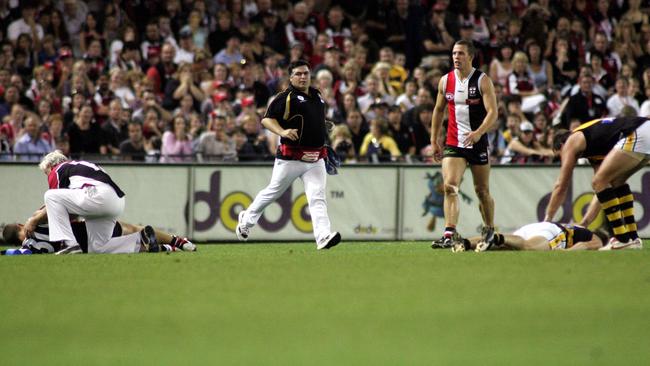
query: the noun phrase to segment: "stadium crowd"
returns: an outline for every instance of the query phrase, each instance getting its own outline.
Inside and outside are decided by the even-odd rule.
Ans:
[[[356,1],[222,0],[104,1],[94,0],[30,1],[0,0],[0,160],[36,160],[56,148],[75,158],[164,162],[269,160],[275,155],[278,137],[262,128],[260,121],[272,97],[288,86],[287,63],[301,58],[310,61],[314,86],[319,89],[332,125],[330,143],[346,162],[431,161],[430,133],[433,102],[441,76],[450,70],[450,51],[455,40],[471,40],[480,52],[473,61],[494,80],[498,104],[498,127],[488,133],[492,164],[550,163],[556,159],[551,148],[555,131],[605,116],[632,115],[650,116],[650,25],[646,0],[597,0],[463,0],[384,0]]]

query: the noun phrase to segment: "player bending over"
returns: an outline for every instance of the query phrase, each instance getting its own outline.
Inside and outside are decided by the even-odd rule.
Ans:
[[[595,172],[592,181],[592,187],[600,204],[604,210],[607,221],[614,235],[602,250],[633,249],[642,249],[643,244],[638,235],[636,221],[634,214],[634,197],[627,182],[628,178],[647,165],[650,155],[650,119],[641,117],[619,117],[598,119],[584,123],[570,132],[558,132],[554,139],[554,150],[560,150],[561,162],[560,173],[555,184],[546,210],[545,221],[551,221],[566,198],[572,179],[572,174],[579,158],[588,158],[594,167]],[[589,210],[588,216],[593,217],[594,210]]]

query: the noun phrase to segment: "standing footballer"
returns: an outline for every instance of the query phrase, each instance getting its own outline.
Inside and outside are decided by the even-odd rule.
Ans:
[[[484,224],[482,231],[483,240],[489,245],[481,247],[488,248],[494,243],[494,203],[489,191],[489,174],[490,170],[486,132],[496,123],[497,105],[493,84],[489,77],[479,70],[472,67],[472,61],[475,54],[473,43],[462,40],[454,44],[452,54],[454,69],[442,78],[439,83],[437,98],[432,117],[431,144],[433,148],[435,161],[442,161],[442,171],[444,183],[444,202],[445,230],[441,242],[435,241],[431,247],[452,247],[463,240],[457,232],[456,227],[459,217],[459,201],[458,196],[460,182],[468,164],[472,173],[475,191],[479,200],[479,208]],[[445,103],[448,108],[448,121],[443,151],[442,122]]]
[[[325,190],[327,174],[324,159],[327,153],[325,145],[327,131],[325,121],[325,104],[317,89],[310,87],[311,80],[310,67],[306,61],[299,60],[291,63],[288,67],[290,85],[288,89],[278,94],[269,107],[261,123],[269,130],[281,137],[271,178],[269,185],[258,194],[250,206],[245,210],[240,212],[236,234],[239,240],[245,241],[249,238],[250,230],[258,221],[265,208],[280,197],[291,185],[295,179],[300,178],[303,182],[312,220],[317,249],[328,249],[337,245],[341,239],[340,233],[331,231],[326,202]]]

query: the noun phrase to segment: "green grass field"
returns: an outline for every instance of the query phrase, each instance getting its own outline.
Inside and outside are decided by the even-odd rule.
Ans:
[[[454,365],[649,365],[650,357],[650,250],[611,252],[515,252],[461,253],[430,249],[427,243],[396,243],[344,243],[330,251],[317,252],[312,244],[201,245],[198,253],[123,255],[93,255],[0,257],[1,292],[0,297],[0,365]]]

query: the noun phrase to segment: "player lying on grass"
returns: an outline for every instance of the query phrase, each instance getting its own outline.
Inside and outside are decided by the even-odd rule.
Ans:
[[[55,253],[61,249],[61,242],[50,241],[48,228],[46,224],[38,225],[33,234],[27,238],[25,234],[24,225],[16,223],[6,225],[3,230],[3,237],[6,244],[20,246],[24,254],[44,254]],[[197,251],[197,246],[185,238],[180,237],[158,230],[152,228],[156,241],[154,245],[159,247],[157,251],[151,244],[147,245],[142,244],[140,248],[140,252],[154,252],[161,251],[168,252],[181,250],[184,251]],[[87,253],[87,233],[84,221],[73,221],[71,225],[73,232],[81,247],[82,253]],[[143,232],[145,227],[128,223],[119,220],[115,225],[113,232],[113,236],[127,235],[132,233]]]
[[[551,222],[541,222],[524,225],[512,234],[498,234],[495,245],[490,246],[479,236],[464,240],[462,244],[455,245],[451,251],[458,252],[465,251],[473,249],[478,252],[494,249],[529,250],[539,251],[554,250],[597,250],[603,247],[607,243],[608,237],[604,232],[600,231],[593,232],[586,228],[576,225]]]

